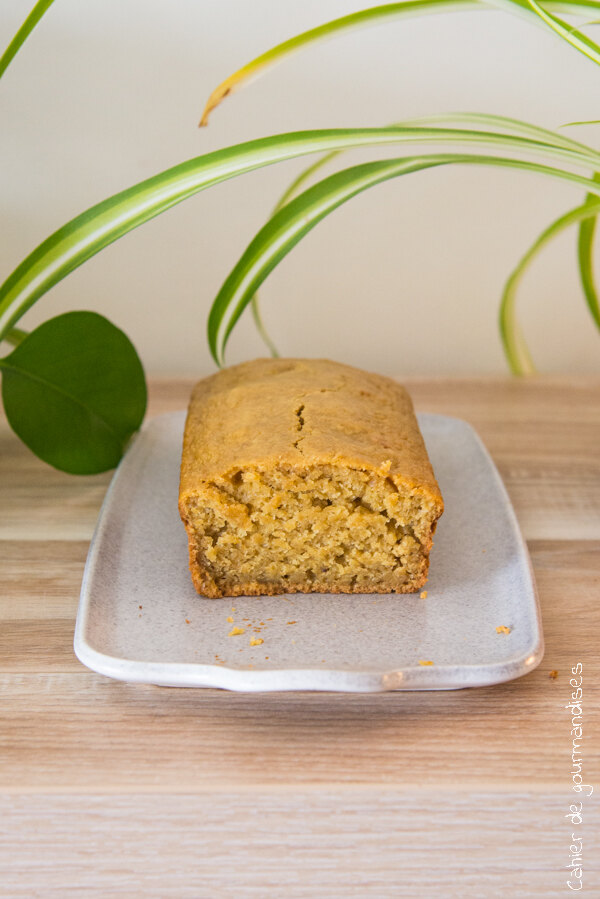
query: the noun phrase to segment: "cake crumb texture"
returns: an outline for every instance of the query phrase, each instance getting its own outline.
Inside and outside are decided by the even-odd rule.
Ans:
[[[191,575],[198,593],[208,597],[306,592],[365,593],[416,592],[426,582],[433,532],[444,505],[407,392],[393,380],[326,360],[262,359],[225,369],[199,382],[193,391],[186,424],[181,469],[179,509],[188,534]]]

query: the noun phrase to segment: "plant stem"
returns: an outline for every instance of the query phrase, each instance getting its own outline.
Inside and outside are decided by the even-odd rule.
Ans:
[[[276,346],[270,337],[263,323],[260,310],[258,292],[252,297],[251,306],[252,314],[256,328],[261,338],[269,350],[270,353],[273,358],[279,358],[280,356]]]

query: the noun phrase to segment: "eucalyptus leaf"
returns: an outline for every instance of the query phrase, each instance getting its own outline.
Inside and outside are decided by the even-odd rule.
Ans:
[[[145,413],[147,393],[143,369],[134,347],[123,332],[100,314],[77,310],[50,319],[28,334],[10,354],[0,360],[3,400],[8,421],[21,440],[41,459],[60,470],[75,474],[91,474],[114,468],[118,463],[133,433],[139,428]]]

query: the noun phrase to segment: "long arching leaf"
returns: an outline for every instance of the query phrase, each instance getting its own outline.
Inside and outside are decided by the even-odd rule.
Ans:
[[[593,277],[593,263],[592,250],[597,221],[597,215],[582,222],[579,229],[578,240],[578,261],[580,277],[586,301],[596,325],[600,328],[600,304]]]
[[[283,134],[239,144],[189,160],[116,194],[74,218],[44,241],[17,267],[0,288],[0,339],[42,295],[90,257],[138,226],[198,192],[225,180],[261,167],[300,156],[343,148],[395,143],[406,138],[401,129],[379,128],[334,129]]]
[[[585,203],[560,217],[545,229],[516,266],[506,283],[502,296],[499,315],[499,325],[504,351],[513,374],[522,375],[534,373],[535,369],[528,349],[515,316],[515,307],[517,290],[525,271],[535,257],[551,240],[568,227],[578,223],[582,226],[594,221],[600,210],[600,200],[595,196],[589,198]]]
[[[584,55],[596,63],[600,65],[600,47],[593,41],[579,30],[575,29],[566,22],[558,17],[548,12],[535,0],[528,0],[530,7],[560,38],[564,40]],[[503,6],[507,0],[495,0],[496,3],[500,2]],[[513,0],[508,0],[508,2],[513,2]]]
[[[578,262],[580,277],[585,298],[593,319],[600,329],[600,302],[594,281],[593,264],[593,246],[597,219],[597,215],[591,218],[585,218],[579,226],[578,243]],[[588,195],[586,202],[593,205],[596,198]],[[595,181],[600,182],[600,173],[596,172],[594,176]]]
[[[208,322],[208,339],[211,352],[217,364],[222,365],[226,345],[233,328],[256,291],[271,271],[308,232],[327,215],[342,204],[366,189],[394,177],[436,166],[451,164],[472,164],[513,168],[542,174],[583,186],[592,194],[600,197],[600,186],[591,179],[567,171],[513,158],[444,153],[363,164],[337,173],[313,186],[283,208],[259,231],[225,281],[212,306]]]
[[[202,190],[236,176],[270,164],[308,154],[354,147],[414,142],[461,143],[536,153],[586,167],[600,168],[600,153],[590,148],[566,146],[562,138],[556,143],[516,135],[470,129],[410,127],[397,126],[384,128],[338,129],[289,133],[247,142],[200,156],[171,168],[113,196],[76,217],[45,240],[21,263],[0,288],[0,339],[42,295],[90,257],[128,232],[176,204]]]
[[[590,149],[584,145],[540,126],[509,117],[475,112],[455,112],[404,120],[396,125],[419,127],[430,125],[454,125],[467,126],[478,125],[544,141],[552,141],[568,149],[583,151]],[[509,366],[517,373],[534,372],[534,367],[517,318],[513,303],[507,310],[505,330],[501,334]],[[325,165],[349,150],[334,150],[311,164],[296,177],[281,197],[272,212],[271,217],[294,197],[312,176]],[[257,330],[272,356],[278,356],[278,352],[265,327],[260,310],[259,297],[257,292],[249,303]],[[597,309],[597,304],[592,306],[596,296],[591,278],[591,263],[589,247],[585,248],[585,238],[582,231],[582,258],[587,259],[588,269],[581,268],[585,292],[591,307]],[[581,229],[594,224],[594,220],[584,220],[581,225]]]
[[[560,29],[565,23],[558,19],[552,22],[545,20],[536,3],[529,0],[499,0],[495,3],[478,0],[407,0],[407,2],[385,4],[372,7],[335,19],[297,35],[277,45],[254,59],[228,77],[210,94],[199,124],[206,125],[212,110],[218,106],[222,100],[244,84],[254,79],[292,54],[312,44],[367,27],[383,24],[397,19],[437,13],[444,13],[469,9],[490,10],[494,5],[559,34],[564,40],[569,40],[568,34],[561,34]],[[600,10],[600,0],[549,0],[544,5],[545,10],[587,16]],[[600,48],[591,40],[576,32],[569,32],[570,44],[581,42],[582,46],[577,48],[589,56],[593,53],[600,53]]]
[[[593,271],[593,244],[599,209],[596,209],[595,215],[586,218],[580,223],[578,238],[578,262],[581,282],[585,298],[592,317],[598,328],[600,329],[600,301],[595,285]],[[595,207],[594,198],[588,198],[587,207]]]
[[[493,114],[474,112],[450,112],[452,113],[437,114],[410,119],[403,119],[398,125],[405,127],[433,127],[446,126],[450,124],[471,127],[476,125],[502,133],[506,133],[528,137],[534,140],[549,143],[579,152],[590,152],[590,147],[583,143],[572,139],[559,132],[542,127],[520,119]]]
[[[39,0],[33,8],[17,32],[0,59],[0,79],[7,68],[29,35],[52,4],[54,0]]]
[[[336,150],[329,153],[312,163],[297,176],[282,195],[272,211],[271,217],[277,213],[287,202],[297,195],[308,180],[319,170],[344,151]],[[257,292],[251,299],[251,308],[254,321],[258,332],[273,357],[277,358],[279,354],[275,345],[268,333],[263,322],[260,307],[259,296]]]

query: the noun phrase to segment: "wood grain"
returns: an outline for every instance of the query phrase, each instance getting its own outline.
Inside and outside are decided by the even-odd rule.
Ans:
[[[569,892],[561,865],[568,863],[569,830],[560,823],[566,807],[562,797],[526,790],[502,793],[464,789],[440,794],[416,785],[411,788],[353,789],[230,791],[203,797],[162,795],[158,798],[134,795],[77,797],[9,797],[0,830],[7,861],[3,875],[3,896],[51,899],[123,897],[129,899],[264,899],[265,895],[286,899],[385,899],[401,896],[424,899],[528,899],[532,896],[563,897]]]
[[[473,424],[492,453],[506,483],[530,547],[542,608],[547,653],[540,667],[526,677],[497,687],[463,691],[384,695],[298,694],[239,695],[215,690],[182,690],[130,685],[105,679],[80,666],[72,651],[73,626],[88,542],[109,476],[74,479],[44,467],[0,423],[0,897],[6,897],[306,897],[556,897],[567,894],[564,864],[568,864],[571,742],[568,710],[570,667],[583,662],[585,707],[584,766],[587,782],[600,786],[598,711],[600,601],[600,378],[538,378],[408,382],[418,408],[464,417]],[[152,384],[150,415],[184,407],[191,383],[183,380]],[[592,797],[583,827],[591,867],[599,833]],[[597,889],[589,874],[588,895]]]
[[[13,699],[4,717],[7,726],[0,735],[0,754],[4,761],[0,784],[9,792],[151,791],[192,792],[245,785],[366,784],[422,783],[442,786],[497,783],[501,759],[503,788],[530,785],[532,774],[532,736],[544,746],[543,753],[535,754],[535,780],[557,790],[565,783],[564,741],[569,732],[568,716],[561,710],[570,697],[570,669],[585,658],[586,708],[592,728],[600,697],[593,687],[600,675],[595,643],[600,627],[600,543],[539,542],[531,545],[543,613],[546,653],[541,666],[525,678],[492,687],[463,691],[374,695],[294,694],[245,695],[211,690],[182,690],[125,684],[88,673],[71,653],[73,619],[45,616],[24,619],[14,601],[3,602],[0,648],[0,688]],[[590,776],[600,774],[599,758],[589,755]],[[76,594],[80,573],[73,571],[71,594]],[[477,747],[465,767],[465,746]],[[565,604],[566,578],[571,580]],[[556,679],[548,677],[551,670],[559,671]]]

